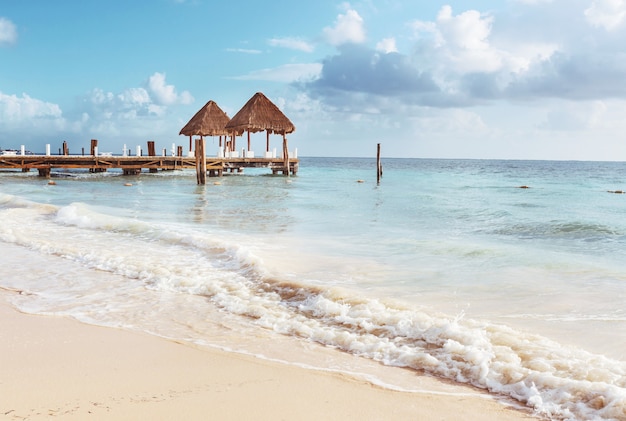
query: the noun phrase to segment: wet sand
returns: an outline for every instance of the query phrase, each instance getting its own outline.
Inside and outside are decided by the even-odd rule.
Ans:
[[[477,391],[467,394],[440,394],[434,391],[439,380],[419,377],[427,384],[433,384],[433,392],[412,393],[389,390],[343,374],[313,370],[259,359],[249,356],[197,347],[139,333],[87,325],[68,318],[29,315],[18,312],[7,303],[10,293],[0,293],[0,362],[2,369],[0,380],[0,420],[135,420],[140,419],[163,420],[281,420],[467,420],[517,421],[535,419],[523,412],[504,405]]]

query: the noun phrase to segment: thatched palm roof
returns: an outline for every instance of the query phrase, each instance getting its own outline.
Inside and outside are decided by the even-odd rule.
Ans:
[[[224,111],[212,100],[210,100],[201,108],[181,130],[179,134],[189,136],[197,135],[200,136],[208,136],[227,135],[228,131],[224,128],[230,120]]]
[[[244,105],[226,125],[225,128],[230,131],[234,130],[239,133],[246,131],[253,133],[266,130],[268,133],[285,134],[295,131],[295,127],[291,121],[282,113],[278,107],[274,104],[262,93],[258,92]]]

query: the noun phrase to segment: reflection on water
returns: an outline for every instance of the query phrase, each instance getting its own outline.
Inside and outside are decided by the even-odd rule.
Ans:
[[[286,180],[283,176],[254,176],[234,175],[221,178],[218,184],[209,183],[203,186],[197,186],[193,193],[196,199],[189,212],[194,222],[212,225],[221,229],[247,232],[268,233],[278,233],[286,231],[293,224],[294,218],[290,209],[291,194],[293,179]]]

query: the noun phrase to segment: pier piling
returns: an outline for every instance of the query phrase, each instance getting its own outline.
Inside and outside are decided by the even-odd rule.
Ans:
[[[377,184],[379,184],[382,176],[382,167],[380,159],[381,144],[379,142],[377,145]]]

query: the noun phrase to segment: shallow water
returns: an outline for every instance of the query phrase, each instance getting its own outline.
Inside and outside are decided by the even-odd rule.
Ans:
[[[220,184],[195,185],[195,173],[177,171],[126,177],[116,174],[63,173],[52,186],[32,173],[0,173],[0,239],[6,248],[1,286],[26,291],[14,301],[23,311],[69,315],[86,322],[146,331],[163,336],[264,355],[269,358],[288,359],[291,350],[314,342],[393,366],[402,366],[474,386],[514,399],[554,419],[626,419],[626,313],[622,304],[626,295],[626,196],[606,192],[624,189],[625,163],[385,159],[382,183],[376,185],[375,162],[369,159],[302,158],[297,177],[271,176],[260,170],[220,178]],[[331,353],[322,359],[308,359],[306,363],[353,372],[361,367]],[[391,384],[381,371],[376,373],[382,383]]]

